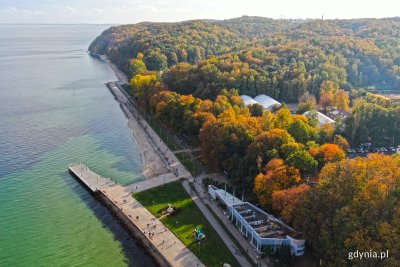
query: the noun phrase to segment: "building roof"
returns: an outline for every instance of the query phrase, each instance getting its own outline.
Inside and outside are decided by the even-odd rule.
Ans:
[[[309,117],[310,112],[315,112],[317,115],[318,123],[318,127],[320,127],[326,124],[334,123],[335,121],[329,117],[324,114],[317,111],[308,111],[302,114],[308,117]]]
[[[215,187],[213,187],[215,191],[215,192],[218,196],[227,206],[231,206],[235,204],[242,204],[243,202],[239,199],[235,197],[231,194],[222,189],[219,189]]]
[[[242,95],[240,96],[245,104],[246,106],[255,104],[259,104],[265,109],[267,109],[271,111],[276,107],[282,106],[281,105],[281,103],[270,97],[266,95],[262,94],[253,98],[247,95]]]
[[[244,102],[246,106],[256,104],[260,104],[251,97],[247,95],[242,95],[240,96],[243,101]]]
[[[271,110],[273,110],[274,107],[279,106],[277,107],[281,106],[281,103],[270,97],[266,95],[262,94],[257,96],[253,99],[256,101],[266,109]]]
[[[233,207],[253,230],[262,238],[269,238],[286,239],[286,236],[299,237],[299,234],[291,228],[273,216],[259,209],[253,205],[247,202],[243,203],[234,205]]]

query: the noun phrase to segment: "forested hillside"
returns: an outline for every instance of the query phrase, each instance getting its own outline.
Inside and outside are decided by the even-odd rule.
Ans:
[[[106,54],[115,63],[125,70],[130,77],[131,95],[141,110],[145,110],[161,125],[201,147],[201,160],[208,168],[225,173],[231,184],[249,200],[258,202],[262,208],[283,218],[286,222],[305,234],[308,243],[326,266],[400,266],[399,228],[400,194],[400,155],[366,154],[352,159],[348,158],[346,152],[367,143],[371,151],[386,151],[378,148],[384,146],[394,149],[400,144],[400,102],[378,94],[380,90],[400,89],[400,18],[383,19],[331,20],[277,20],[255,17],[243,17],[222,21],[191,21],[176,23],[145,23],[109,28],[89,46],[92,53]],[[285,102],[299,102],[295,115],[287,104],[270,111],[257,104],[246,106],[240,94],[256,95],[265,94]],[[364,259],[357,262],[348,260],[346,252],[358,250],[390,251],[391,257],[383,261]],[[319,125],[317,110],[327,114],[335,112],[339,114],[334,123]],[[300,115],[309,110],[308,116]]]
[[[114,63],[129,72],[129,61],[141,53],[148,70],[163,70],[168,89],[183,93],[190,93],[202,98],[215,98],[222,89],[238,89],[240,94],[254,95],[264,93],[286,102],[295,102],[307,90],[319,99],[320,93],[320,86],[323,81],[330,80],[334,82],[336,87],[347,89],[372,86],[383,89],[394,89],[400,85],[400,18],[375,19],[335,20],[278,20],[256,17],[242,17],[223,21],[205,20],[190,21],[175,23],[143,23],[113,27],[107,30],[91,44],[90,51],[101,54],[107,54]]]

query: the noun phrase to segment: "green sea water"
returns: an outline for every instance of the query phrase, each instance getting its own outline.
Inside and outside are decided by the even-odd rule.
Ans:
[[[89,56],[86,51],[89,43],[108,26],[74,25],[0,25],[0,266],[154,266],[154,263],[101,204],[80,185],[67,171],[68,163],[83,162],[96,172],[120,183],[126,184],[143,179],[141,158],[138,148],[126,123],[126,118],[104,83],[116,79],[113,73],[105,63]]]

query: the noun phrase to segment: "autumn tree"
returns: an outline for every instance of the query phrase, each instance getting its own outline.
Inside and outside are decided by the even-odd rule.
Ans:
[[[302,114],[307,111],[314,110],[316,109],[316,105],[317,105],[315,96],[311,94],[307,91],[301,96],[299,100],[299,104],[297,109],[297,113]]]
[[[213,110],[217,105],[220,110],[224,110],[217,117],[216,121],[206,121],[200,131],[200,135],[199,136],[201,141],[203,154],[210,164],[215,164],[222,169],[232,173],[238,170],[240,162],[244,159],[248,146],[253,142],[254,138],[262,132],[260,121],[255,117],[251,117],[247,108],[242,108],[237,106],[231,107],[227,97],[222,95],[219,101],[217,97]],[[227,105],[230,107],[223,106],[221,105]]]
[[[146,70],[146,66],[142,59],[131,59],[129,62],[129,72],[131,76],[132,77],[136,76],[136,75],[144,73]]]
[[[259,168],[255,168],[255,164],[260,158],[263,166],[269,161],[274,158],[279,157],[279,152],[283,145],[290,143],[294,143],[295,141],[291,135],[285,130],[276,128],[269,131],[262,132],[261,134],[257,136],[253,142],[248,146],[247,151],[247,157],[249,160],[249,166],[251,173]]]
[[[336,89],[336,88],[333,82],[329,80],[327,80],[322,83],[320,87],[320,98],[319,103],[320,107],[324,110],[324,113],[326,113],[328,107],[331,107],[333,104],[333,94]]]
[[[348,142],[345,138],[340,135],[335,135],[333,139],[333,143],[339,146],[342,150],[346,151],[349,147],[349,143]]]
[[[275,127],[278,128],[285,129],[293,120],[291,113],[288,107],[286,106],[284,106],[278,110],[275,114],[275,118],[274,123]]]
[[[377,154],[369,154],[368,157],[360,157],[327,164],[320,172],[320,186],[310,190],[301,197],[293,214],[294,226],[305,234],[308,242],[322,259],[326,263],[332,266],[344,266],[354,264],[354,261],[350,261],[346,256],[348,252],[357,250],[368,251],[380,251],[389,249],[392,256],[384,260],[365,259],[358,260],[359,266],[396,266],[400,264],[400,249],[398,245],[400,240],[400,222],[398,214],[400,210],[400,157]]]
[[[293,215],[294,211],[298,206],[300,200],[303,196],[310,188],[307,184],[301,184],[301,185],[287,189],[283,190],[275,191],[272,193],[271,202],[272,209],[280,213],[281,217],[285,220],[285,223],[292,224],[293,220]]]
[[[327,143],[322,145],[318,148],[310,148],[310,153],[313,157],[317,159],[319,163],[319,166],[322,166],[328,162],[339,161],[345,158],[346,154],[345,153],[338,145],[334,144]]]
[[[333,125],[331,124],[325,124],[321,126],[318,131],[318,142],[321,144],[327,143],[332,141],[335,129]]]
[[[150,101],[151,97],[155,94],[163,90],[163,85],[160,83],[159,78],[156,74],[138,74],[131,79],[130,83],[132,90],[132,94],[137,98],[139,103],[143,105],[147,105]]]
[[[333,95],[333,99],[332,102],[333,106],[341,110],[347,111],[349,108],[349,104],[350,102],[348,93],[342,89],[338,89]]]
[[[271,206],[271,197],[274,191],[277,191],[287,189],[297,184],[300,180],[300,174],[299,170],[291,166],[287,166],[282,159],[275,158],[268,163],[265,168],[265,173],[261,173],[256,176],[254,183],[254,191],[257,196],[259,203],[265,208]]]

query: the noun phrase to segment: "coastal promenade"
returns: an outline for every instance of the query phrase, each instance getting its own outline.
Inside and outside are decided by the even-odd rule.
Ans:
[[[132,129],[134,137],[139,145],[142,156],[144,168],[144,175],[151,180],[160,176],[167,180],[172,181],[181,178],[193,179],[191,175],[174,154],[161,139],[158,135],[148,123],[140,114],[134,105],[114,82],[111,82],[106,84],[113,96],[119,103],[128,120],[128,126]]]
[[[127,193],[139,192],[171,182],[181,178],[186,178],[188,183],[196,181],[192,176],[155,132],[137,110],[123,90],[117,86],[115,82],[109,82],[107,86],[118,102],[128,119],[128,126],[133,130],[133,134],[139,145],[147,144],[152,148],[141,152],[145,155],[144,162],[145,170],[151,172],[151,167],[146,167],[147,158],[150,154],[150,159],[158,158],[158,163],[169,169],[169,173],[153,176],[148,179],[126,186]],[[200,198],[192,195],[192,193],[184,182],[184,187],[208,221],[213,225],[218,234],[227,245],[232,254],[243,267],[251,266],[252,265],[240,251],[229,236],[219,224],[211,213],[205,207]],[[241,247],[247,247],[247,244],[243,246],[243,242]],[[156,166],[151,166],[160,168],[160,165]]]
[[[131,189],[118,184],[91,171],[88,167],[80,163],[69,165],[69,172],[92,193],[102,201],[120,220],[125,226],[131,235],[143,244],[160,266],[180,266],[184,267],[189,266],[204,266],[198,258],[167,228],[143,206],[137,200],[132,197]]]

